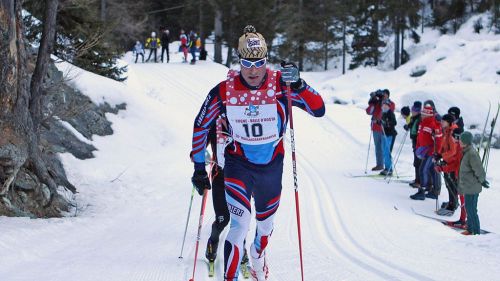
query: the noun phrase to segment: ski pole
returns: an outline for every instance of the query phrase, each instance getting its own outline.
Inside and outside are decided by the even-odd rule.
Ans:
[[[203,223],[205,209],[207,196],[208,192],[208,189],[205,189],[203,195],[202,203],[198,227],[197,237],[195,249],[195,253],[193,270],[192,277],[189,281],[194,281],[197,259],[198,254],[199,242],[201,238],[201,231]]]
[[[373,133],[372,130],[373,122],[374,121],[370,122],[370,135],[368,149],[366,160],[365,167],[365,174],[367,174],[368,164],[370,151],[372,138]]]
[[[400,145],[397,151],[396,157],[395,161],[393,165],[393,168],[396,173],[396,174],[399,179],[399,175],[397,173],[396,167],[398,163],[400,155],[404,147],[408,133],[408,131],[406,131],[404,137],[403,135],[403,140],[402,140]],[[388,183],[390,183],[392,179],[392,175],[391,177],[389,177]]]
[[[296,207],[296,213],[298,232],[299,252],[300,258],[301,276],[301,280],[304,281],[303,259],[302,250],[301,232],[300,215],[299,196],[298,192],[297,171],[294,134],[293,118],[292,109],[292,97],[291,93],[290,82],[286,82],[287,91],[287,95],[289,115],[290,127],[290,132],[292,155],[293,172],[294,180],[295,199]]]
[[[191,196],[188,213],[186,223],[185,228],[182,245],[180,254],[179,259],[182,259],[183,257],[183,250],[184,248],[187,231],[190,218],[190,215],[192,207],[193,199],[195,191],[195,188],[193,184],[193,186]]]

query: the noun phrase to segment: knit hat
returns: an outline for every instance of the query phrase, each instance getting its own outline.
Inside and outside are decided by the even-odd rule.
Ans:
[[[422,113],[421,111],[422,116],[434,116],[434,111],[432,107],[433,106],[427,105],[426,105],[422,111]]]
[[[401,110],[401,114],[404,116],[409,116],[411,112],[410,113],[410,109],[409,106],[404,106]]]
[[[267,57],[267,46],[264,37],[259,33],[257,33],[255,27],[251,25],[249,25],[244,28],[244,34],[239,38],[238,45],[238,53],[240,58],[245,58],[249,59],[256,58],[258,59]]]
[[[442,120],[446,121],[449,125],[453,124],[454,120],[455,122],[455,117],[453,115],[449,114],[444,114],[446,115],[442,116]]]
[[[448,113],[452,115],[453,115],[454,118],[457,119],[460,117],[460,113],[461,113],[459,108],[457,107],[451,107],[450,109],[449,107]]]
[[[382,89],[383,94],[387,94],[389,98],[390,96],[390,91],[388,89],[384,89],[383,91]]]
[[[420,101],[415,101],[411,109],[412,112],[419,113],[421,112],[422,104]]]
[[[460,140],[463,144],[467,145],[471,145],[472,144],[473,136],[469,131],[464,131],[460,136]]]

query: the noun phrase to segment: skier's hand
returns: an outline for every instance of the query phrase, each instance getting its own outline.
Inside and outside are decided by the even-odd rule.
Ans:
[[[408,131],[409,129],[409,127],[406,123],[403,127],[405,131]]]
[[[434,153],[433,156],[433,157],[435,161],[435,162],[439,162],[442,158],[442,155],[438,153]]]
[[[480,184],[485,188],[489,188],[490,187],[490,183],[486,180]]]
[[[281,66],[281,74],[282,80],[286,83],[291,83],[291,84],[295,89],[297,85],[292,85],[295,83],[301,82],[299,83],[302,84],[300,79],[300,75],[298,67],[293,63],[292,62],[288,62],[282,61]]]
[[[192,180],[192,184],[193,184],[200,195],[203,195],[205,189],[211,189],[210,181],[209,181],[207,173],[205,170],[195,170],[193,174]]]

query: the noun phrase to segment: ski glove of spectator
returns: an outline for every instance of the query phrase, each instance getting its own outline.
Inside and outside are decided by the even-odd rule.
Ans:
[[[204,170],[195,170],[193,174],[192,180],[192,184],[193,184],[200,195],[203,195],[205,189],[211,189],[211,187],[209,179],[206,171]]]
[[[489,188],[490,187],[490,183],[486,180],[480,184],[485,188]]]

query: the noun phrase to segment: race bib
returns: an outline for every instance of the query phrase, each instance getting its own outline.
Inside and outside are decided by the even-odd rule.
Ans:
[[[235,84],[235,77],[230,77],[227,82],[226,103],[227,118],[231,126],[233,139],[242,144],[257,145],[271,143],[279,139],[277,106],[276,95],[276,72],[268,70],[267,87],[259,90],[240,89],[236,89]]]

